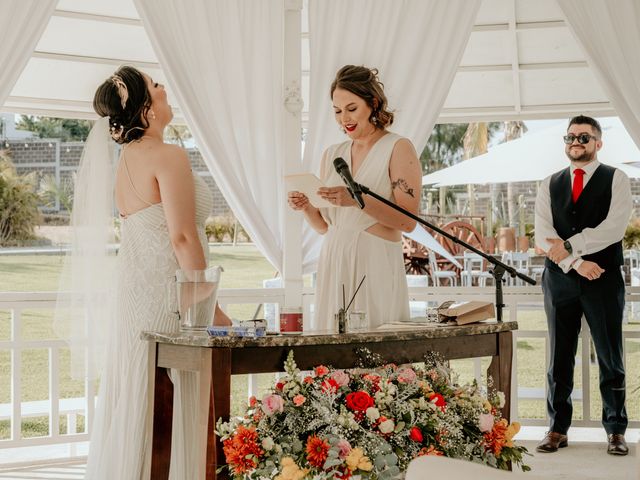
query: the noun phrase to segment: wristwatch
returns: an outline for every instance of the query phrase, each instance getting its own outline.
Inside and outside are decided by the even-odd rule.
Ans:
[[[570,254],[572,253],[572,248],[571,243],[567,240],[565,240],[563,244],[564,247],[566,251]]]

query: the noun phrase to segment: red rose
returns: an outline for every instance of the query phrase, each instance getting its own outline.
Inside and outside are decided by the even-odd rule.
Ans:
[[[439,393],[432,393],[429,398],[430,402],[434,404],[438,407],[443,411],[444,411],[446,404],[446,402],[443,396]]]
[[[331,378],[327,378],[329,379],[325,379],[322,383],[322,391],[326,393],[336,393],[339,388],[339,386],[337,382],[333,379]]]
[[[412,441],[419,442],[419,443],[423,441],[423,435],[421,431],[418,427],[412,427],[410,431],[410,435],[409,435]]]
[[[346,404],[348,408],[354,411],[358,412],[364,412],[370,407],[374,406],[374,399],[366,392],[360,391],[349,393],[346,397]]]
[[[284,383],[282,382],[278,382],[276,385],[276,389],[282,391],[284,386]]]

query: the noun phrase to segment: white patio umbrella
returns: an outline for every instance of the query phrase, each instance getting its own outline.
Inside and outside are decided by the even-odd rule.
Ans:
[[[564,121],[548,128],[522,136],[521,138],[497,145],[486,153],[449,167],[424,176],[422,180],[423,185],[432,184],[438,186],[447,186],[465,184],[478,184],[535,181],[541,180],[568,165],[568,160],[564,152],[564,144],[562,138],[566,133],[568,122]],[[603,147],[598,153],[599,161],[619,168],[632,178],[640,178],[640,168],[630,165],[636,162],[640,165],[640,150],[629,135],[619,119],[611,117],[600,120],[603,131]]]

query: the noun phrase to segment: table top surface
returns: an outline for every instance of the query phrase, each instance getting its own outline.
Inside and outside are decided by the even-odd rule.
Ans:
[[[231,348],[254,347],[271,347],[317,345],[334,345],[354,343],[371,343],[391,341],[403,341],[479,335],[511,331],[518,329],[517,322],[513,321],[499,323],[495,321],[486,321],[462,326],[440,325],[436,324],[411,326],[404,324],[388,330],[379,330],[368,332],[338,334],[334,332],[305,332],[298,334],[279,334],[256,338],[250,337],[211,337],[205,332],[200,333],[182,332],[169,333],[146,331],[141,334],[142,339],[159,343],[199,347],[214,347]]]

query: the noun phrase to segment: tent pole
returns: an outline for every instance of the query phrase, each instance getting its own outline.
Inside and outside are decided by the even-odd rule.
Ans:
[[[301,20],[302,0],[284,0],[284,42],[283,46],[284,52],[283,80],[284,150],[285,160],[283,174],[299,173],[302,165],[301,156],[302,123],[301,118],[302,107],[301,86]],[[282,274],[284,290],[284,307],[303,307],[302,291],[303,287],[302,274],[302,215],[288,208],[285,200],[280,207],[284,209],[283,250],[283,269]]]

